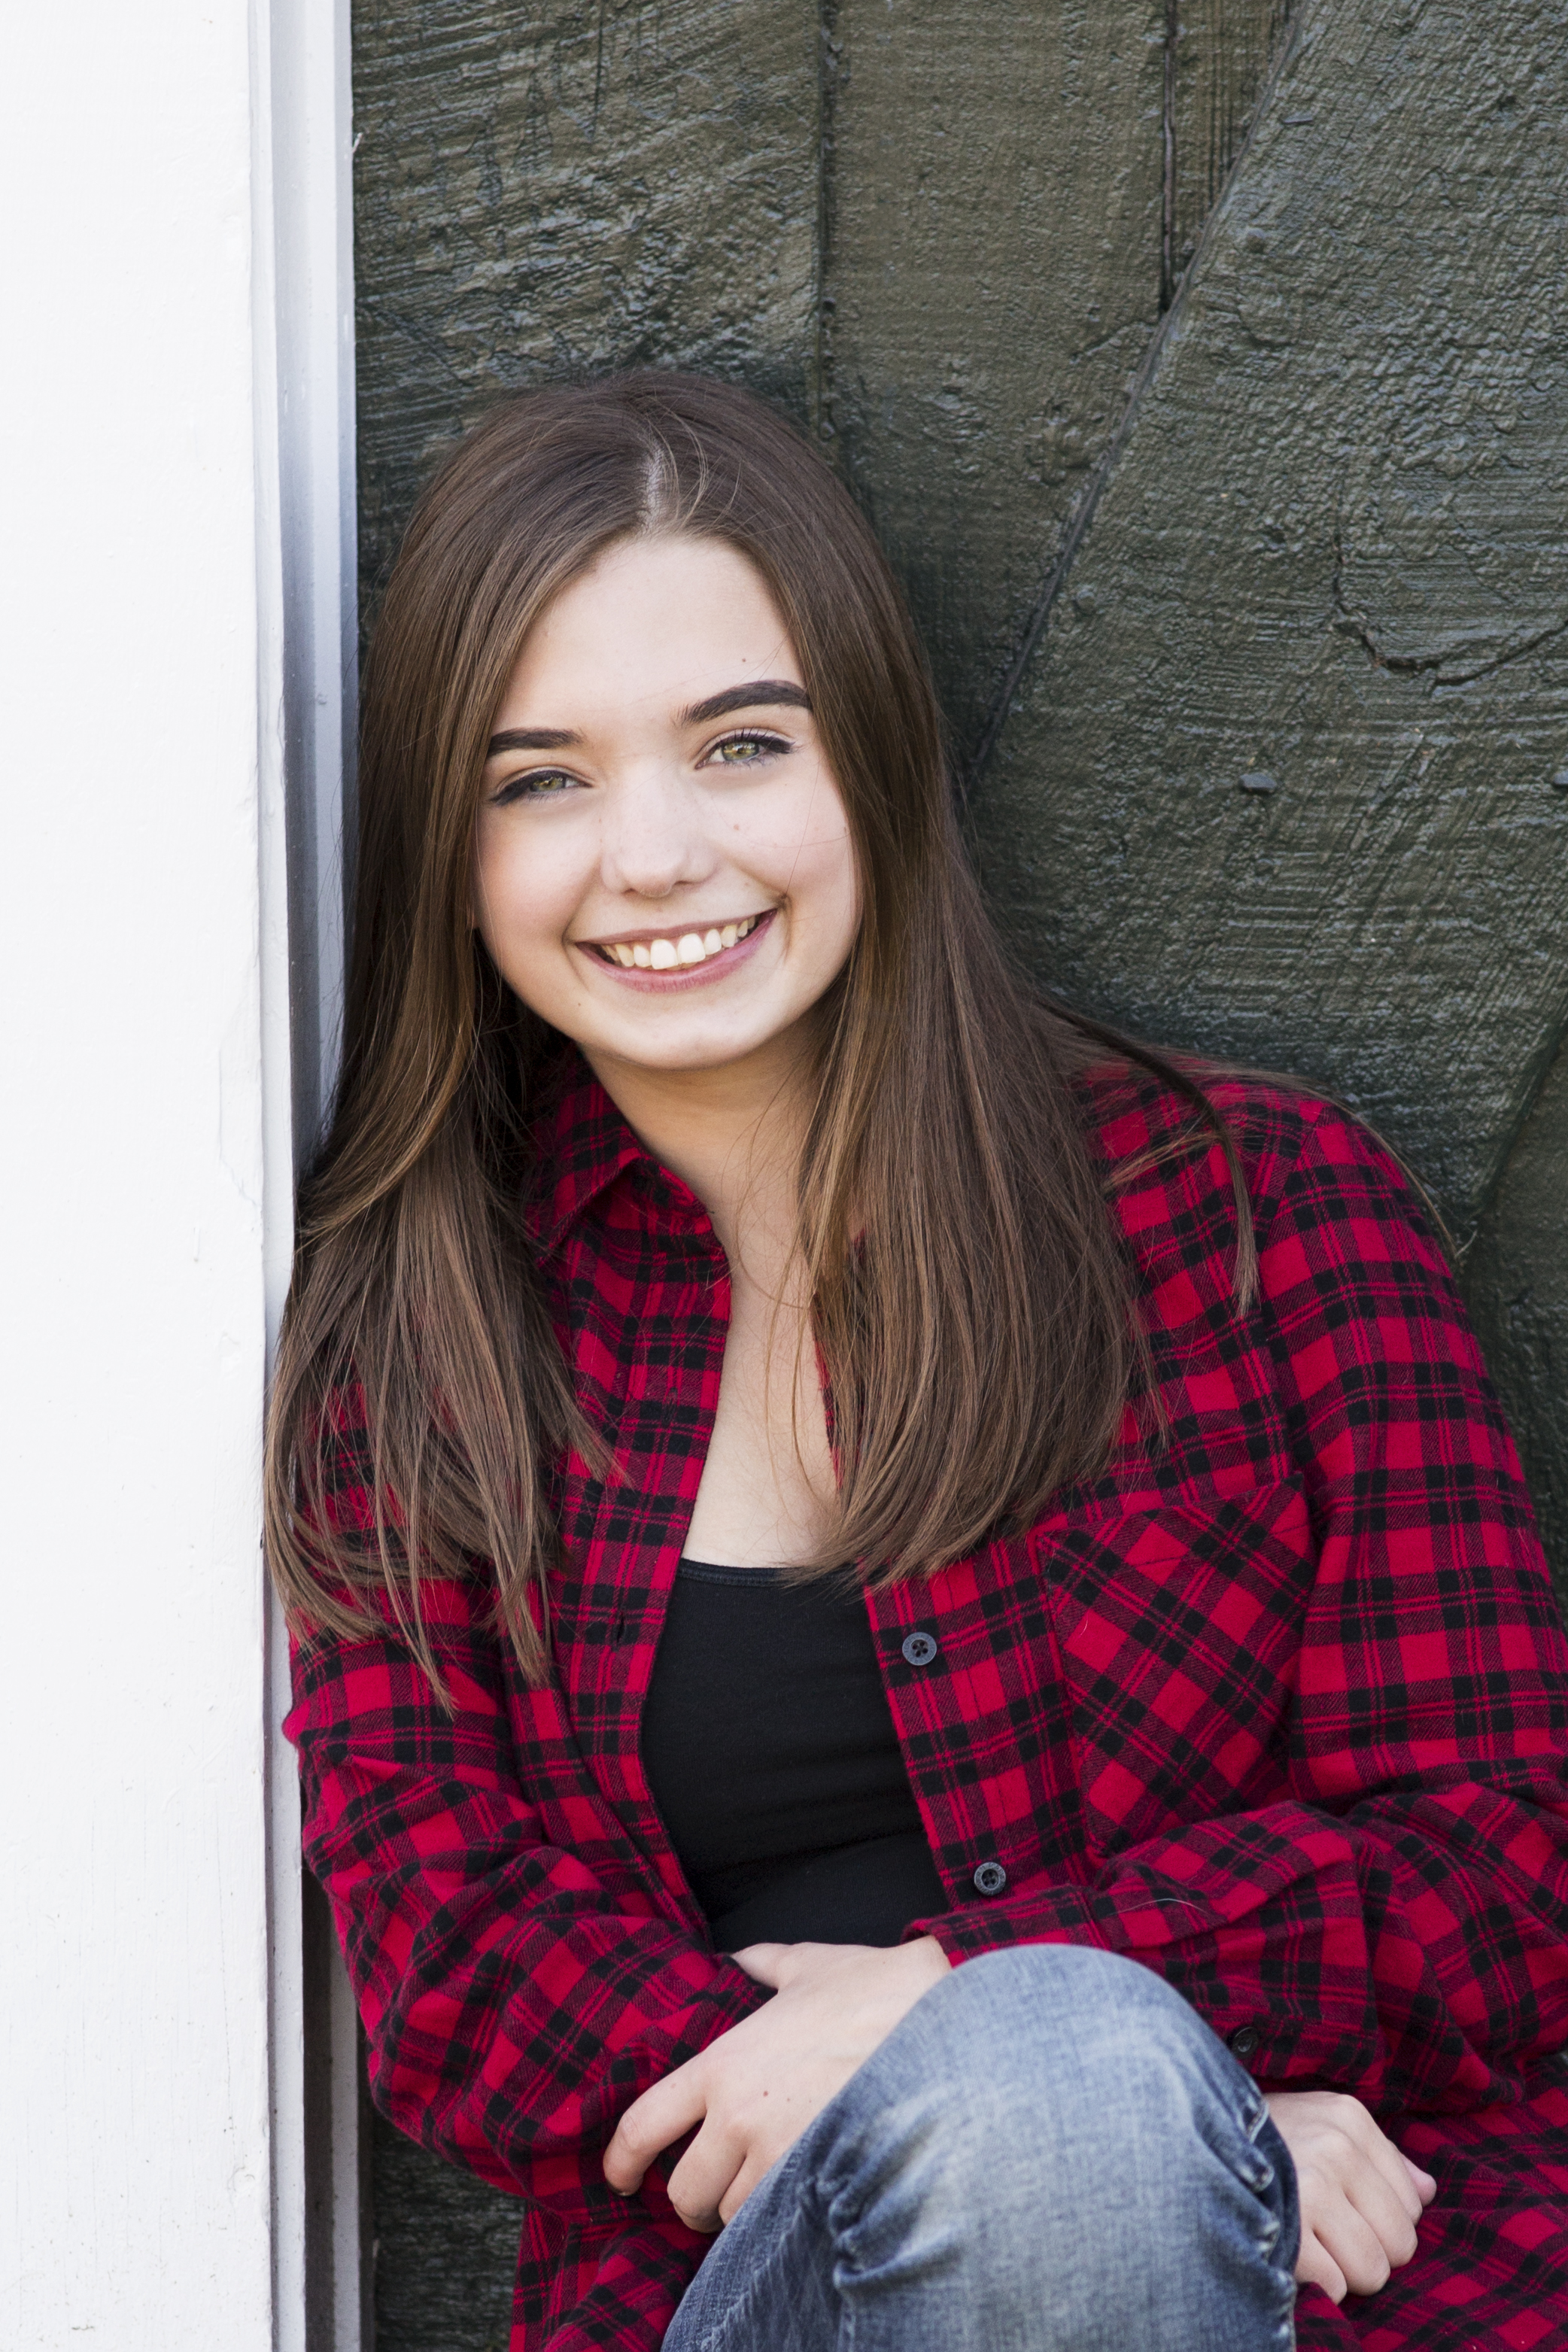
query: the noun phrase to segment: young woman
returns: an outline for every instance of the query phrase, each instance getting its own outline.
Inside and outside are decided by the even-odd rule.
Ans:
[[[330,1139],[305,1192],[270,1430],[269,1551],[293,1617],[308,1859],[330,1892],[369,2035],[374,2095],[402,2129],[524,2199],[514,2347],[554,2351],[1172,2352],[1271,2347],[1522,2347],[1568,2341],[1568,1660],[1512,1450],[1422,1206],[1373,1139],[1322,1100],[1147,1056],[1033,996],[998,951],[956,847],[932,695],[911,626],[864,521],[820,461],[760,404],[704,380],[647,373],[510,404],[460,446],[422,500],[388,589],[365,680],[357,905],[342,1079]]]

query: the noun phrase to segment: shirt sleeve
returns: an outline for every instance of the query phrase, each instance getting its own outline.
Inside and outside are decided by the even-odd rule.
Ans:
[[[424,2146],[572,2222],[574,2241],[648,2226],[671,2247],[646,2249],[656,2271],[703,2243],[675,2221],[657,2167],[637,2200],[613,2196],[599,2171],[603,2147],[632,2099],[759,2004],[765,1992],[656,1908],[651,1894],[606,1887],[563,1843],[552,1842],[522,1784],[507,1709],[507,1671],[483,1580],[424,1580],[421,1603],[452,1703],[448,1713],[394,1630],[356,1642],[328,1635],[295,1644],[293,1707],[284,1727],[300,1755],[306,1860],[328,1893],[368,2038],[371,2083],[378,2107]]]
[[[1287,1799],[1185,1825],[1110,1854],[1091,1884],[1038,1887],[910,1927],[937,1937],[955,1962],[1016,1940],[1081,1942],[1137,1958],[1172,1981],[1268,2084],[1347,2089],[1383,2109],[1459,2109],[1518,2097],[1530,2062],[1568,2042],[1568,1655],[1516,1455],[1446,1264],[1401,1174],[1363,1129],[1331,1114],[1313,1124],[1261,1232],[1258,1341],[1267,1349],[1314,1533],[1290,1712]]]

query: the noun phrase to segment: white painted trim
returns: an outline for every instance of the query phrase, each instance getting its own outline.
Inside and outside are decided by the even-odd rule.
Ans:
[[[341,1021],[343,942],[343,849],[357,718],[357,589],[354,425],[351,39],[349,0],[271,0],[274,208],[278,258],[277,341],[286,658],[284,714],[289,761],[295,926],[296,1107],[302,1118],[321,1115],[335,1075]],[[300,1023],[301,997],[314,994],[314,1024]],[[311,967],[308,982],[301,977],[301,950]]]
[[[287,787],[283,729],[284,626],[279,436],[278,290],[274,205],[270,12],[266,0],[253,0],[251,14],[251,139],[258,543],[258,754],[263,1102],[263,1265],[268,1375],[289,1276],[292,1239],[294,1169]],[[304,2068],[298,1783],[289,1753],[276,1728],[288,1704],[287,1640],[275,1594],[266,1595],[264,1707],[268,1844],[268,2032],[270,2133],[271,2334],[273,2352],[306,2352]]]
[[[268,1137],[268,1335],[275,1337],[289,1276],[295,1168],[317,1139],[335,1077],[341,1024],[344,932],[343,852],[357,719],[357,588],[354,437],[350,0],[256,0],[257,201],[271,269],[258,273],[258,350],[273,428],[270,484],[258,497],[276,508],[276,559],[262,674],[273,684],[262,763],[278,786],[266,796],[263,877],[268,1095],[276,1115]],[[321,1970],[307,1967],[296,1759],[279,1727],[289,1703],[288,1638],[275,1598],[269,1605],[268,1694],[274,2323],[275,2352],[360,2352],[369,2333],[362,2290],[357,2025],[352,1994],[335,1946],[323,1954],[327,1996],[311,1991]],[[307,2050],[330,2071],[327,2100],[307,2101]],[[324,2144],[310,2143],[307,2108],[326,2117]],[[311,1997],[323,2013],[306,2018]]]
[[[0,1946],[0,2344],[6,2351],[358,2352],[361,2331],[353,2041],[341,1983],[322,2005],[339,2028],[331,2045],[330,2304],[306,2344],[305,2008],[293,1759],[277,1737],[286,1663],[262,1582],[258,1465],[268,1355],[289,1274],[294,1150],[313,1129],[333,1055],[343,935],[338,859],[345,746],[352,738],[354,618],[348,0],[81,0],[9,12],[0,89],[0,211],[49,226],[0,248],[0,302],[23,357],[0,374],[7,545],[0,583],[0,698],[6,711],[5,845],[0,873],[0,1091],[13,1125],[0,1164],[0,1229],[7,1241],[0,1406],[8,1677],[0,1719],[0,1884],[14,1897]]]
[[[268,373],[257,339],[270,245],[257,205],[258,0],[81,1],[8,12],[0,99],[0,211],[48,227],[5,241],[0,299],[20,359],[0,375],[0,446],[7,470],[0,691],[6,715],[5,851],[0,861],[0,1091],[13,1123],[0,1167],[0,1226],[8,1243],[0,1393],[8,1678],[0,1719],[0,1882],[11,1897],[0,1948],[0,2340],[6,2351],[270,2352],[274,2324],[268,2021],[265,1620],[257,1481],[279,1147],[279,767],[268,750],[278,639]]]
[[[267,1704],[269,1896],[269,2077],[272,2133],[271,2209],[272,2212],[273,2352],[310,2352],[307,2325],[307,2195],[301,1879],[299,1856],[300,1799],[292,1753],[278,1728],[289,1704],[288,1639],[275,1594],[268,1596]],[[350,2337],[346,2352],[359,2352]]]

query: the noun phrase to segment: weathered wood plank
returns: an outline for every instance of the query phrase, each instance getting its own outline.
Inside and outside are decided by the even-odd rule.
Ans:
[[[1168,293],[1193,257],[1205,223],[1219,195],[1245,133],[1291,7],[1291,0],[1171,0],[1166,32],[1175,37],[1169,108],[1173,184],[1169,194],[1169,242],[1164,272]]]
[[[1411,1152],[1462,1227],[1474,1223],[1568,1014],[1568,799],[1551,782],[1568,758],[1568,302],[1562,192],[1568,178],[1568,34],[1552,0],[1315,0],[1178,307],[1127,442],[1012,711],[977,815],[991,891],[1026,954],[1067,990],[1145,1031],[1323,1076]],[[1260,771],[1277,789],[1242,789]]]
[[[816,0],[601,0],[500,7],[492,0],[358,0],[353,16],[358,404],[363,580],[374,597],[422,476],[436,454],[503,389],[574,370],[650,361],[694,364],[741,377],[805,414],[815,361],[817,28]]]
[[[378,2115],[372,2128],[372,2195],[374,2218],[374,2352],[507,2352],[522,2210],[521,2202],[426,2152]]]
[[[1568,1048],[1562,1049],[1509,1160],[1465,1265],[1466,1291],[1488,1360],[1512,1423],[1565,1608],[1568,1604]]]
[[[814,0],[693,0],[510,9],[489,0],[360,0],[354,16],[356,317],[362,581],[372,604],[421,478],[437,453],[503,389],[575,370],[649,361],[699,365],[742,378],[805,416],[815,393],[817,194],[817,12]],[[507,2344],[520,2217],[517,2203],[417,2148],[378,2119],[374,2140],[376,2340],[383,2352],[497,2352]]]
[[[1091,465],[1109,439],[1159,313],[1163,0],[1069,0],[1048,8],[975,10],[971,0],[843,0],[832,12],[830,201],[826,273],[827,415],[843,465],[907,583],[931,647],[962,754],[972,749],[996,677],[1005,668],[1048,560]]]

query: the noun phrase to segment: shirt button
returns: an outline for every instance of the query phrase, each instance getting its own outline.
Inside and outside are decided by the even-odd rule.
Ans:
[[[938,1655],[939,1645],[934,1637],[926,1631],[915,1631],[907,1635],[901,1645],[902,1655],[908,1664],[916,1667],[925,1667]]]
[[[1234,2054],[1244,2061],[1251,2057],[1259,2047],[1261,2036],[1258,2029],[1248,2024],[1237,2030],[1229,2038],[1229,2046]]]
[[[1001,1893],[1007,1884],[1007,1871],[999,1862],[993,1860],[978,1864],[973,1874],[973,1884],[980,1895],[993,1896]]]

